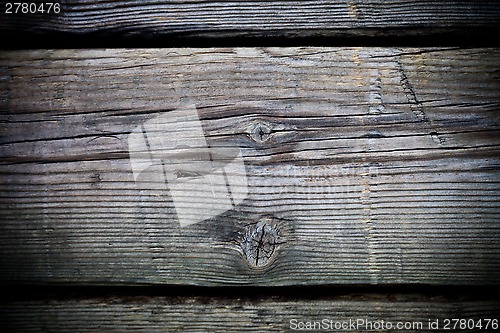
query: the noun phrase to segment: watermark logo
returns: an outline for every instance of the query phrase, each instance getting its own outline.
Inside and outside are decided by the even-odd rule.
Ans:
[[[244,162],[240,148],[226,145],[208,144],[195,106],[191,105],[182,108],[167,112],[147,121],[133,130],[128,139],[130,161],[135,182],[161,182],[166,184],[172,197],[177,216],[181,226],[188,226],[217,216],[233,208],[244,200],[248,194],[247,179]]]

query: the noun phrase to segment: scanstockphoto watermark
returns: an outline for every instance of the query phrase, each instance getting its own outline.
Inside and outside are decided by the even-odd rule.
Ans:
[[[423,330],[427,331],[442,330],[446,331],[449,330],[453,331],[462,330],[489,331],[498,331],[500,327],[498,318],[452,318],[430,319],[423,321],[399,321],[375,320],[364,318],[341,320],[335,320],[326,318],[321,320],[313,321],[295,319],[291,319],[289,323],[290,329],[296,331],[382,331],[416,331]]]
[[[168,189],[173,201],[176,213],[181,226],[187,226],[219,215],[237,206],[246,198],[248,191],[246,170],[241,150],[238,146],[208,144],[195,105],[187,106],[162,114],[139,125],[131,132],[128,138],[130,161],[135,182],[140,183],[145,188],[149,187],[153,189],[164,187]]]
[[[377,164],[371,163],[354,162],[349,164],[335,165],[337,164],[319,165],[307,160],[303,165],[288,166],[282,170],[275,170],[272,176],[288,180],[281,186],[276,186],[268,189],[268,194],[287,195],[299,194],[305,199],[321,199],[330,195],[338,196],[339,194],[358,193],[362,191],[362,187],[370,182],[378,176],[379,169]],[[263,178],[268,176],[266,173]]]
[[[335,320],[326,318],[318,321],[311,321],[295,319],[291,319],[289,323],[290,329],[298,331],[339,331],[346,330],[344,331],[354,330],[358,331],[389,330],[421,330],[428,327],[427,323],[420,321],[397,321],[397,322],[382,320],[371,320],[364,318],[344,320]]]
[[[129,135],[128,140],[130,163],[134,180],[141,190],[147,190],[168,192],[172,199],[176,214],[181,227],[192,225],[217,216],[237,207],[247,198],[249,191],[249,177],[252,181],[252,186],[265,188],[265,195],[273,195],[285,199],[297,197],[308,200],[324,201],[328,200],[338,202],[341,193],[349,194],[341,200],[366,200],[370,192],[370,185],[377,176],[378,165],[361,159],[347,163],[336,164],[314,163],[314,153],[309,162],[303,155],[298,163],[284,164],[275,169],[246,167],[245,162],[245,149],[238,146],[232,141],[207,140],[196,106],[192,104],[162,113],[136,126]],[[300,153],[307,152],[316,147],[314,142],[300,143],[294,149]],[[271,179],[273,186],[269,186]],[[249,155],[253,153],[246,151]]]

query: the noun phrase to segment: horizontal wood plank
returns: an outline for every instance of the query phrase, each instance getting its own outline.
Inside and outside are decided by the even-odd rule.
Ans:
[[[136,1],[87,1],[65,0],[60,2],[60,12],[27,14],[6,14],[3,7],[1,12],[0,33],[13,36],[23,34],[23,38],[32,36],[30,43],[36,42],[45,34],[43,42],[57,45],[57,38],[87,36],[89,41],[105,36],[107,43],[113,43],[118,38],[135,38],[138,42],[163,37],[163,43],[168,43],[175,39],[242,37],[273,37],[286,38],[383,36],[404,37],[437,35],[451,33],[461,36],[474,35],[500,28],[500,6],[497,1],[485,0],[463,1],[418,1],[402,0],[380,1],[376,0],[310,1]],[[64,42],[71,42],[71,38],[66,38]],[[441,43],[446,42],[446,38],[442,38]],[[23,39],[19,39],[16,43],[22,43]]]
[[[21,300],[0,303],[0,312],[2,319],[0,326],[6,332],[101,332],[177,332],[293,332],[299,330],[336,332],[391,331],[428,332],[443,331],[448,319],[466,319],[465,324],[468,332],[496,331],[491,327],[497,327],[500,301],[491,299],[484,300],[437,295],[397,294],[384,295],[378,294],[356,294],[305,300],[282,297],[235,298],[192,296],[173,297],[153,296],[117,296],[57,298]],[[459,326],[453,330],[454,321],[449,321],[448,331],[462,331]],[[398,325],[404,325],[405,329],[397,329]],[[343,325],[344,329],[340,329],[335,325]]]
[[[264,285],[343,284],[498,284],[500,280],[499,94],[500,50],[488,49],[292,48],[226,48],[216,49],[68,50],[11,51],[0,54],[0,280],[5,283],[126,284]],[[195,109],[208,145],[238,147],[244,162],[245,187],[239,183],[232,194],[248,192],[243,200],[225,212],[195,224],[180,226],[179,207],[184,207],[194,216],[203,217],[211,209],[199,188],[187,187],[175,191],[164,181],[161,169],[150,169],[135,180],[129,151],[131,132],[152,120]],[[175,139],[183,134],[181,126],[153,137]]]

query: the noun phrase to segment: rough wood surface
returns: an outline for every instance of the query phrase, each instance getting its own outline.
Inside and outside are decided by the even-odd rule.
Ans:
[[[0,31],[6,34],[16,35],[20,33],[34,34],[38,38],[45,33],[69,33],[76,37],[87,35],[93,38],[101,36],[139,37],[149,39],[161,36],[168,37],[167,42],[172,38],[213,37],[230,37],[243,36],[288,38],[318,36],[374,36],[389,35],[403,37],[455,32],[463,36],[478,28],[487,33],[499,28],[500,6],[498,2],[489,0],[459,1],[394,0],[388,1],[371,0],[347,1],[156,1],[149,0],[139,1],[128,1],[62,0],[61,5],[61,12],[57,14],[4,14],[5,10],[2,5]],[[56,42],[49,38],[45,38],[45,43]],[[115,41],[110,38],[107,43]]]
[[[445,331],[458,332],[495,332],[490,324],[489,330],[484,328],[489,319],[498,320],[499,301],[491,299],[484,300],[438,296],[427,296],[407,294],[359,294],[313,299],[293,299],[273,296],[264,298],[216,297],[154,297],[132,296],[76,297],[10,301],[0,303],[1,327],[3,332],[171,332],[295,332],[300,325],[317,325],[315,330],[305,330],[313,332],[393,332],[441,332]],[[443,330],[446,319],[453,318],[472,320],[477,324],[482,321],[482,329],[475,327],[466,330],[456,329]],[[393,329],[368,329],[372,327],[393,325]],[[437,322],[439,329],[429,329],[429,322]],[[344,324],[346,329],[335,329],[335,323]],[[405,329],[396,329],[397,325],[410,325]],[[318,326],[315,322],[330,326]]]
[[[0,56],[0,228],[0,281],[21,283],[124,284],[266,285],[411,283],[428,284],[500,284],[499,129],[500,53],[499,49],[279,48],[239,48],[231,49],[63,50],[3,52]],[[241,148],[246,170],[249,194],[241,204],[221,215],[186,227],[180,227],[172,199],[164,183],[134,182],[127,141],[131,132],[146,121],[190,105],[196,107],[207,141]],[[205,210],[191,201],[197,190],[188,189],[185,198],[194,213]]]

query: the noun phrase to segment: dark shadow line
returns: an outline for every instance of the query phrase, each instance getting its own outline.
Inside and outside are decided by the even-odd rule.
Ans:
[[[297,31],[291,32],[286,30],[240,31],[223,30],[219,31],[200,31],[180,33],[156,32],[145,30],[133,35],[125,33],[100,31],[88,33],[51,32],[20,32],[0,31],[0,37],[5,41],[0,48],[7,49],[42,49],[53,48],[57,49],[66,48],[76,49],[99,48],[178,48],[191,47],[198,48],[221,47],[337,47],[373,47],[377,46],[384,47],[496,47],[500,46],[500,38],[492,37],[500,34],[500,24],[499,26],[472,28],[474,27],[452,27],[436,29],[421,27],[412,27],[401,29],[384,28],[374,29],[350,29],[330,31],[311,30]]]
[[[235,298],[255,301],[268,299],[293,300],[333,300],[347,297],[362,300],[369,298],[395,299],[399,297],[425,300],[430,299],[438,299],[442,301],[479,300],[498,300],[498,296],[490,291],[499,285],[434,285],[412,284],[362,285],[334,285],[300,286],[223,286],[213,287],[165,285],[39,285],[3,284],[4,301],[32,300],[49,298],[54,300],[99,298],[156,297],[178,297],[189,298],[195,297],[217,299]]]

